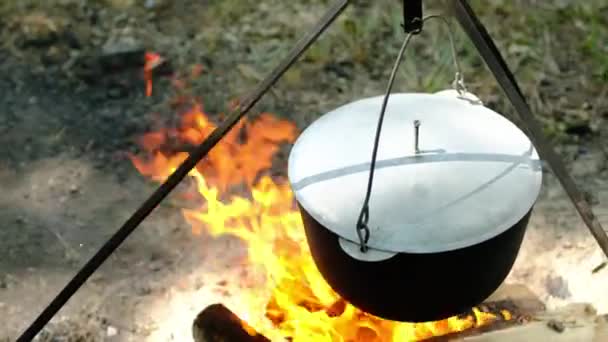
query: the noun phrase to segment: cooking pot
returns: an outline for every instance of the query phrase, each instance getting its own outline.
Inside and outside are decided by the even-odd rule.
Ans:
[[[310,251],[318,269],[329,285],[342,297],[365,312],[389,320],[416,322],[440,320],[459,314],[482,302],[496,290],[509,273],[518,254],[527,224],[542,184],[542,165],[536,150],[526,135],[513,123],[485,106],[472,94],[449,90],[438,93],[397,93],[391,95],[385,111],[384,127],[379,142],[374,170],[375,175],[369,201],[369,235],[364,249],[357,231],[357,222],[364,201],[371,163],[370,155],[383,96],[371,97],[344,105],[322,116],[304,130],[293,145],[288,162],[288,177],[300,211]]]

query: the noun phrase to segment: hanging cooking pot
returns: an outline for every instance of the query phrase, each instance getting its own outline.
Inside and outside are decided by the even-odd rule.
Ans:
[[[364,251],[357,230],[358,217],[364,203],[370,166],[370,147],[374,142],[374,131],[382,96],[355,101],[323,115],[302,132],[292,148],[288,164],[288,177],[300,210],[309,247],[317,267],[329,285],[346,300],[368,313],[390,320],[417,322],[439,320],[461,313],[480,303],[496,290],[509,273],[518,253],[531,212],[541,187],[542,171],[540,160],[531,142],[518,127],[471,96],[464,98],[452,90],[438,94],[408,93],[392,94],[386,108],[385,126],[379,144],[369,208],[369,234]]]
[[[457,59],[452,33],[448,29],[456,72],[453,89],[433,94],[415,93],[390,94],[397,70],[413,32],[406,36],[392,70],[384,97],[373,97],[349,103],[322,116],[305,129],[293,145],[288,162],[288,177],[300,211],[312,257],[325,280],[342,297],[365,312],[390,320],[416,322],[440,320],[459,314],[482,302],[498,288],[510,271],[517,256],[531,213],[542,183],[542,165],[533,144],[519,128],[501,115],[484,106],[480,99],[467,91]],[[430,16],[423,19],[440,18],[449,27],[449,23],[440,16]]]

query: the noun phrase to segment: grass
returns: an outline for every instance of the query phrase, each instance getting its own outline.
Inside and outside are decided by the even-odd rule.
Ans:
[[[575,2],[563,7],[543,1],[488,1],[474,0],[471,4],[493,37],[529,99],[531,105],[545,126],[547,134],[555,138],[564,138],[568,123],[562,121],[560,98],[567,98],[565,105],[573,114],[588,100],[598,97],[606,85],[606,81],[598,82],[608,71],[608,16],[607,7],[602,0]],[[402,19],[400,8],[394,1],[355,2],[305,56],[305,66],[299,65],[292,70],[288,91],[299,91],[308,87],[318,87],[317,79],[322,77],[323,67],[334,62],[349,62],[355,65],[355,73],[367,74],[374,93],[381,93],[404,35],[399,25]],[[408,49],[395,86],[396,91],[434,92],[449,87],[454,75],[448,37],[444,26],[436,21],[427,24],[423,33],[414,39]],[[318,18],[329,1],[312,0],[286,3],[267,0],[268,7],[291,19],[276,22],[259,19],[248,22],[249,35],[245,35],[254,46],[261,46],[245,59],[263,73],[271,68],[303,30],[310,26],[310,20],[302,25],[301,12],[315,13]],[[512,117],[513,111],[475,49],[455,21],[452,26],[454,31],[459,60],[469,87],[495,109]],[[220,8],[219,13],[230,13],[229,17],[220,21],[242,19],[243,11],[256,13],[256,8],[246,7],[242,10],[228,1],[223,3],[213,2]],[[268,37],[252,33],[267,30],[270,26],[285,34],[269,44]],[[428,1],[427,13],[442,13],[440,1]],[[557,85],[546,88],[539,87],[544,81]],[[237,26],[233,36],[241,35]],[[596,84],[588,84],[593,76]],[[370,95],[361,91],[360,96]]]
[[[572,1],[563,3],[528,0],[492,1],[470,0],[471,4],[484,23],[519,80],[535,111],[539,112],[552,135],[556,136],[565,126],[550,123],[561,116],[553,100],[557,95],[571,100],[566,105],[572,110],[581,106],[583,101],[598,98],[606,86],[608,71],[608,5],[604,0]],[[207,0],[201,17],[186,18],[181,25],[190,25],[196,32],[190,47],[223,62],[225,67],[237,70],[226,86],[239,92],[259,82],[259,75],[265,75],[286,53],[297,39],[322,15],[330,2],[326,0],[303,0],[290,2],[270,0],[260,2],[233,0]],[[402,12],[398,2],[391,0],[356,1],[305,55],[303,61],[294,67],[279,84],[284,92],[306,91],[319,93],[319,87],[350,88],[362,96],[382,92],[403,37],[400,25]],[[454,75],[449,41],[445,28],[436,21],[428,22],[423,33],[415,38],[408,49],[395,86],[396,91],[434,92],[449,87]],[[509,114],[511,109],[473,46],[457,24],[453,23],[459,61],[469,87],[497,110]],[[43,2],[28,0],[3,0],[0,5],[0,22],[36,7],[54,12],[80,2],[73,0],[51,0]],[[354,81],[331,78],[324,70],[327,65],[339,62],[352,64],[359,84],[363,78],[368,85],[361,86]],[[442,1],[426,0],[426,14],[443,12]],[[136,2],[132,15],[143,12],[140,3]],[[539,86],[543,82],[558,84],[545,89]],[[108,0],[96,0],[95,3],[108,3]]]

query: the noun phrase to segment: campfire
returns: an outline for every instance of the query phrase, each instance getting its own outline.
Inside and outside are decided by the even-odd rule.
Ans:
[[[295,124],[269,113],[262,113],[253,119],[242,119],[189,174],[191,188],[179,194],[187,202],[179,206],[194,235],[206,234],[212,238],[230,236],[238,238],[244,244],[247,254],[233,266],[244,271],[221,274],[205,274],[209,281],[219,280],[221,299],[198,299],[201,292],[196,291],[185,301],[206,303],[197,308],[192,327],[195,342],[224,341],[290,341],[297,342],[320,341],[367,342],[412,341],[464,341],[473,342],[496,341],[526,341],[553,338],[561,341],[608,340],[608,315],[597,315],[593,306],[583,303],[576,303],[550,312],[527,286],[505,283],[485,302],[459,315],[439,321],[420,323],[395,322],[376,317],[351,305],[331,289],[317,269],[309,250],[299,211],[285,173],[274,170],[286,170],[286,162],[279,152],[285,145],[293,143],[299,134]],[[173,106],[184,108],[178,127],[166,127],[143,135],[138,142],[144,153],[130,156],[132,163],[142,175],[159,183],[163,183],[187,157],[189,149],[201,143],[216,127],[197,99],[179,95]],[[153,82],[152,71],[166,61],[160,55],[148,52],[144,75],[146,95],[151,96]],[[191,77],[199,77],[202,70],[198,65],[192,71]],[[184,87],[184,81],[175,78],[173,84],[179,89]],[[216,289],[201,294],[217,293]]]
[[[214,305],[201,305],[192,326],[195,341],[216,340],[213,336],[224,334],[223,340],[353,341],[429,341],[488,331],[500,331],[504,327],[525,325],[541,317],[514,304],[513,300],[490,300],[455,316],[439,321],[416,323],[395,322],[376,317],[369,312],[383,316],[379,310],[363,305],[339,286],[331,284],[356,305],[352,305],[333,290],[316,268],[310,251],[318,260],[316,244],[309,250],[299,211],[294,206],[294,196],[286,178],[273,172],[286,166],[276,164],[282,145],[293,143],[298,133],[294,124],[266,112],[251,120],[243,120],[229,133],[231,126],[245,115],[348,5],[349,0],[338,0],[308,35],[304,36],[281,62],[217,129],[199,102],[192,103],[178,127],[165,128],[142,136],[143,155],[131,155],[131,161],[142,175],[163,184],[99,250],[27,329],[19,340],[31,340],[95,271],[182,180],[188,172],[193,190],[187,194],[188,204],[181,209],[194,234],[210,236],[202,250],[215,244],[214,238],[232,235],[241,241],[247,253],[233,265],[247,270],[234,279],[222,280],[234,288]],[[532,137],[529,152],[537,148],[555,174],[605,254],[608,254],[608,240],[583,193],[579,190],[542,132],[510,72],[493,42],[465,0],[457,4],[455,15],[509,99]],[[443,286],[420,297],[420,291],[404,291],[406,296],[419,296],[416,306],[401,305],[392,292],[384,296],[383,302],[418,313],[427,308],[447,307],[449,302],[465,297],[466,290],[482,289],[482,282],[462,272],[469,266],[481,264],[474,261],[428,267],[422,263],[413,263],[428,274],[447,275],[447,268],[459,273],[448,277],[446,282],[431,280],[418,288],[429,290],[429,284]],[[357,228],[361,253],[366,253],[371,229],[367,224],[369,198],[378,142],[376,138],[370,171],[368,191]],[[404,2],[404,28],[407,34],[398,58],[399,63],[411,36],[420,32],[422,23],[433,16],[411,15]],[[146,53],[143,73],[146,97],[153,95],[153,70],[165,62],[159,54]],[[559,333],[576,330],[577,320],[552,320],[545,325]],[[456,69],[453,94],[463,101],[467,93],[460,75],[459,62],[454,62]],[[478,303],[497,287],[493,286],[477,297],[448,311],[450,315]],[[414,283],[426,278],[409,271],[412,279],[403,278],[399,285]],[[535,172],[540,187],[541,163],[522,165]],[[392,73],[380,118],[383,117],[398,62]],[[418,133],[419,120],[412,120],[415,129],[414,152],[419,155]],[[384,291],[371,292],[359,291],[363,298],[373,298]],[[574,316],[595,315],[591,309],[585,307]],[[380,251],[405,252],[372,244],[368,245]],[[335,210],[350,202],[345,191],[345,200],[333,207],[320,205]],[[607,340],[606,331],[607,323],[603,317],[603,331],[601,340]],[[453,287],[459,279],[469,280],[459,288]],[[330,273],[316,260],[326,279]],[[420,315],[427,319],[442,317],[446,315]],[[341,242],[352,240],[352,236],[339,236]],[[199,144],[194,155],[185,151]],[[421,200],[423,191],[417,191],[414,200]],[[360,272],[359,268],[351,267],[351,275]],[[441,98],[437,94],[424,94],[434,97],[431,102]],[[454,56],[458,52],[450,35]],[[586,325],[599,336],[595,325]],[[480,108],[487,109],[478,101],[471,101]],[[309,155],[318,158],[316,147]],[[379,119],[377,138],[383,122]],[[504,280],[506,270],[496,282]],[[219,140],[219,146],[208,152]],[[474,207],[481,207],[487,203],[482,202]],[[403,208],[395,204],[396,212]],[[407,28],[416,23],[418,28]]]
[[[275,155],[283,144],[293,142],[298,133],[294,124],[264,112],[256,120],[243,121],[209,153],[211,154],[189,174],[195,185],[195,195],[202,204],[196,208],[182,209],[185,218],[191,226],[193,234],[207,233],[214,237],[228,234],[240,238],[247,246],[246,266],[253,271],[239,279],[241,285],[237,293],[239,306],[229,308],[244,320],[243,326],[273,340],[286,339],[298,341],[417,341],[503,322],[516,321],[517,317],[505,307],[497,305],[472,308],[470,312],[441,321],[424,323],[402,323],[384,320],[365,313],[341,299],[328,285],[317,270],[309,251],[299,213],[295,208],[293,196],[285,177],[270,175]],[[194,103],[183,116],[179,127],[165,129],[144,135],[140,142],[145,152],[143,156],[131,156],[132,161],[141,174],[161,183],[186,158],[186,152],[176,152],[183,146],[199,144],[215,127],[199,103]]]

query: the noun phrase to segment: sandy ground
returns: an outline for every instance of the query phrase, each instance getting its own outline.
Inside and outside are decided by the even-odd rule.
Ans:
[[[207,112],[216,113],[235,95],[245,93],[323,10],[319,3],[305,10],[296,3],[276,14],[277,3],[269,0],[255,10],[243,4],[241,16],[224,12],[219,2],[189,2],[147,11],[133,4],[126,7],[64,1],[62,6],[0,8],[0,28],[11,43],[0,47],[0,271],[0,338],[15,339],[76,271],[153,190],[156,185],[138,174],[124,153],[137,151],[135,140],[145,132],[174,123],[180,116],[171,101],[184,92],[202,96]],[[71,334],[74,341],[188,341],[192,317],[210,302],[238,303],[238,294],[223,282],[242,271],[237,262],[244,252],[238,240],[192,234],[179,209],[171,204],[172,195],[92,278],[52,322],[45,339],[55,341]],[[516,20],[518,12],[504,4],[484,12],[484,20],[491,23],[507,15],[512,25],[489,25],[516,68],[523,87],[580,186],[589,193],[602,224],[608,227],[608,103],[604,100],[608,83],[589,76],[596,66],[589,51],[565,48],[596,29],[591,26],[539,26],[536,31]],[[556,180],[547,172],[542,193],[533,213],[522,250],[508,282],[524,282],[550,305],[587,300],[601,312],[608,312],[608,268],[591,273],[602,260],[601,253]],[[361,28],[360,40],[354,40],[343,22],[261,102],[256,111],[269,111],[292,120],[302,129],[322,112],[358,97],[380,94],[397,42],[384,50],[360,43],[393,34],[374,28],[385,20],[398,24],[398,17],[388,15],[373,6],[374,22]],[[144,97],[140,65],[111,76],[79,64],[79,56],[96,55],[115,31],[138,38],[148,50],[161,51],[172,61],[174,70],[187,71],[193,65],[203,65],[208,72],[187,89],[175,90],[169,78],[158,78],[152,98]],[[63,20],[73,24],[70,29],[81,40],[81,48],[62,40],[36,45],[23,36],[23,15],[36,11],[54,19],[52,27],[64,27]],[[512,114],[496,87],[467,48],[462,50],[471,88],[491,107]],[[435,91],[449,84],[450,72],[438,71],[446,77],[428,76],[435,67],[408,61],[404,68],[405,88]],[[426,51],[423,42],[412,45],[419,61],[426,59],[450,67],[449,55]],[[533,1],[532,15],[546,15],[545,24],[559,19],[542,5]],[[590,23],[587,11],[571,20]],[[525,41],[529,29],[538,34],[533,43]],[[34,26],[49,29],[49,22],[37,19]],[[213,28],[212,19],[223,20],[223,30]],[[199,19],[184,22],[185,14]],[[572,63],[573,58],[582,58],[586,63]],[[237,20],[243,25],[226,25]],[[597,7],[590,12],[604,13]]]

